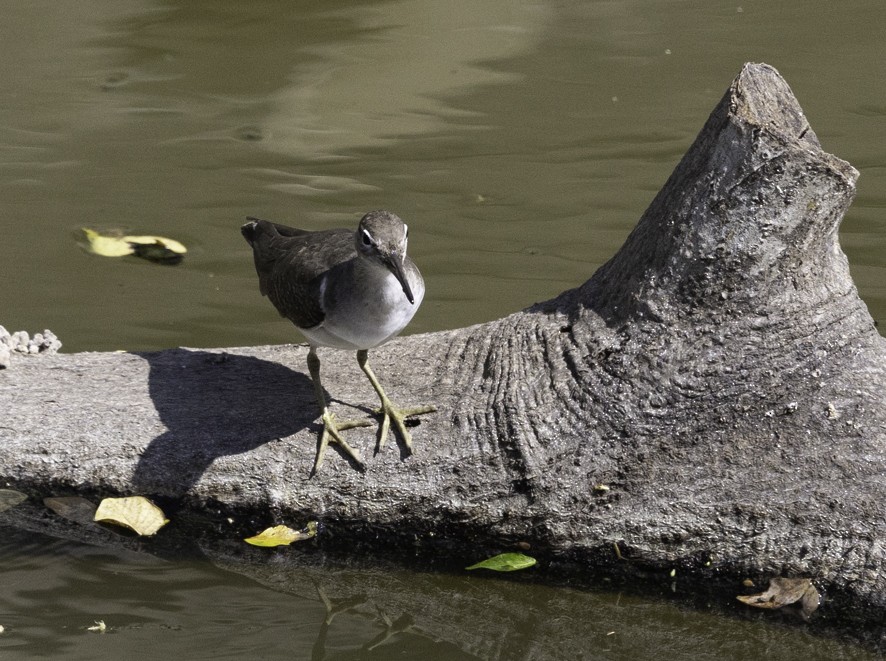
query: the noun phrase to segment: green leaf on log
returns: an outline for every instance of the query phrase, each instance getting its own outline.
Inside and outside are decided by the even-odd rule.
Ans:
[[[525,569],[536,564],[536,559],[526,555],[518,553],[504,553],[489,558],[473,565],[466,567],[466,570],[483,569],[487,569],[495,571],[506,572]]]

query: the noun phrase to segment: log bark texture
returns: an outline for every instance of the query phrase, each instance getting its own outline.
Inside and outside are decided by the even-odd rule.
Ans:
[[[365,474],[332,451],[318,476],[308,477],[317,443],[316,405],[305,367],[305,345],[212,350],[178,349],[144,354],[86,353],[17,360],[0,375],[0,475],[6,483],[42,495],[72,490],[85,495],[145,494],[190,511],[240,512],[260,521],[318,519],[327,527],[320,545],[427,548],[473,559],[479,548],[504,549],[511,543],[528,542],[534,556],[562,567],[631,567],[725,576],[810,576],[828,593],[834,611],[882,622],[886,606],[886,347],[853,283],[837,237],[840,222],[853,197],[857,172],[847,163],[824,152],[784,79],[768,65],[746,65],[620,251],[583,286],[490,324],[399,339],[370,353],[370,360],[393,401],[404,406],[434,403],[440,408],[412,430],[417,453],[405,459],[396,445],[373,457],[373,428],[346,432],[369,460]],[[322,351],[324,382],[339,418],[366,414],[377,402],[350,352]]]

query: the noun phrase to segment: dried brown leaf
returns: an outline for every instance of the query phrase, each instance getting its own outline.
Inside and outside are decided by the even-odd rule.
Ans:
[[[48,497],[43,499],[44,505],[58,515],[81,524],[93,524],[96,510],[96,505],[87,499],[75,496],[69,497]]]
[[[799,602],[802,616],[807,617],[817,609],[820,602],[819,592],[808,578],[794,578],[776,577],[771,579],[767,590],[761,593],[752,595],[739,595],[736,599],[755,608],[776,609]]]

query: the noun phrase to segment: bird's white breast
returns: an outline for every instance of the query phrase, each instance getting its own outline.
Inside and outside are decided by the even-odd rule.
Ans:
[[[414,298],[414,303],[410,303],[397,279],[386,268],[372,264],[355,270],[356,286],[352,280],[348,286],[337,285],[335,279],[327,279],[321,286],[325,315],[324,321],[315,328],[301,330],[311,342],[317,345],[356,350],[374,348],[400,333],[412,319],[422,301],[425,289],[421,276],[413,269],[407,274]],[[335,299],[335,305],[328,304]]]

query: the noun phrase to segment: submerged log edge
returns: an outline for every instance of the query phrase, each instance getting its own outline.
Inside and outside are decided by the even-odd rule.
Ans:
[[[365,549],[407,554],[431,552],[456,562],[518,547],[574,578],[616,572],[644,580],[677,569],[681,576],[739,586],[742,578],[811,577],[827,598],[814,618],[863,622],[881,632],[886,616],[886,347],[851,279],[836,231],[855,193],[856,170],[823,150],[785,80],[768,64],[747,64],[619,252],[583,285],[503,319],[473,327],[401,338],[369,354],[393,401],[407,406],[434,403],[439,409],[413,428],[414,456],[391,444],[375,457],[373,428],[349,430],[348,437],[368,459],[363,473],[332,451],[318,476],[309,477],[317,440],[316,409],[302,345],[224,349],[177,349],[147,353],[83,353],[14,358],[0,374],[0,482],[35,495],[148,495],[184,518],[206,517],[204,548],[257,525],[321,521],[320,549]],[[350,352],[323,351],[324,383],[339,417],[367,416],[376,403]]]

